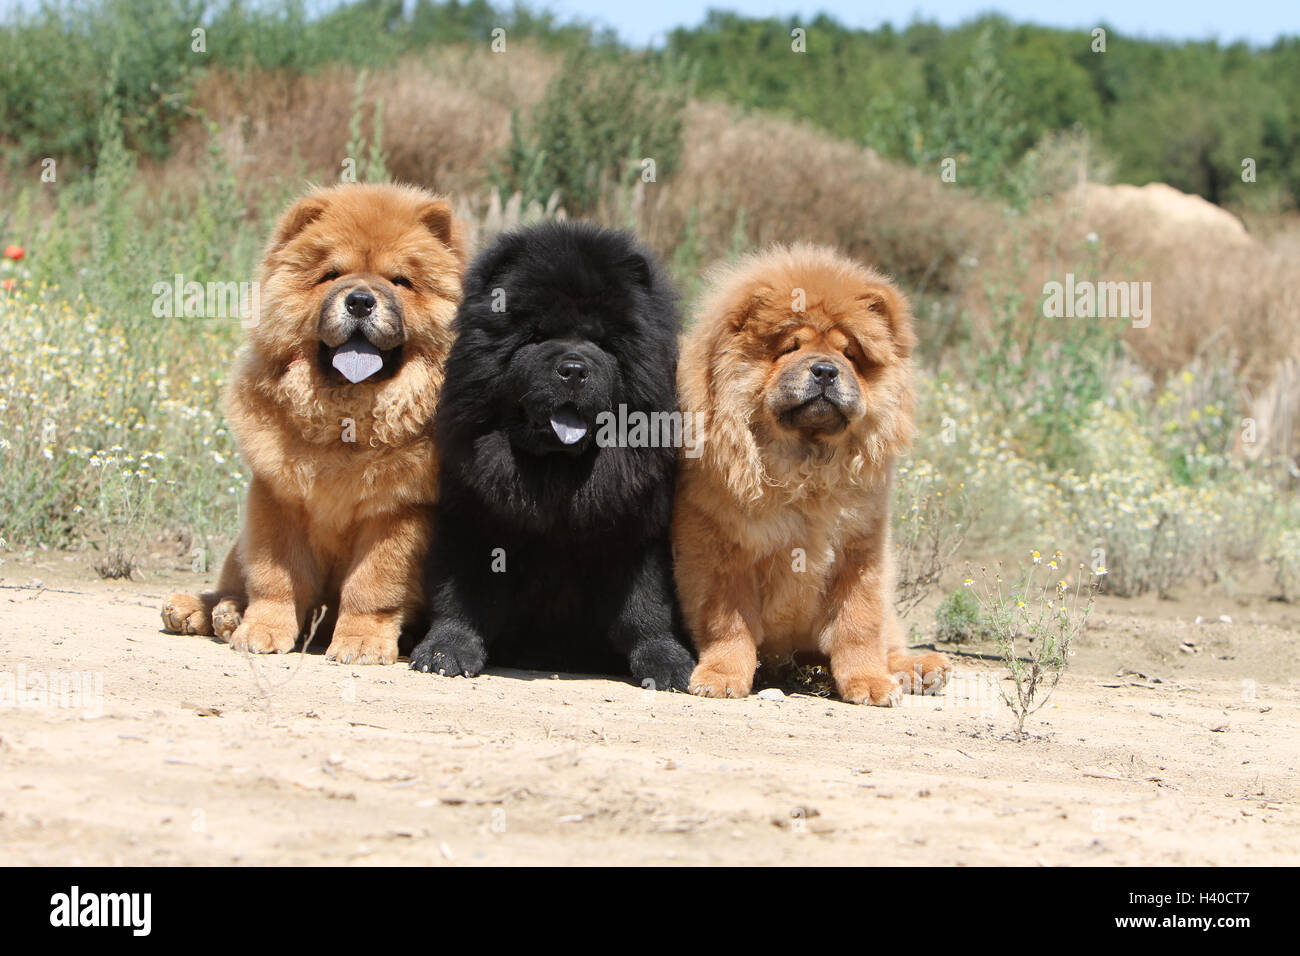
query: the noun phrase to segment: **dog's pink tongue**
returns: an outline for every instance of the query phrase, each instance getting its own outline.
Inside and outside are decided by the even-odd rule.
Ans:
[[[375,374],[382,368],[383,362],[379,350],[363,337],[357,336],[345,343],[336,350],[332,359],[332,366],[352,383],[356,384]]]
[[[573,408],[561,407],[552,414],[550,421],[553,431],[563,444],[570,445],[577,443],[587,434],[588,426]]]

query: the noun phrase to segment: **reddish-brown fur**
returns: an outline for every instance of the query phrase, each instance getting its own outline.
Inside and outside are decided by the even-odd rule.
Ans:
[[[243,529],[224,562],[215,593],[169,596],[163,610],[164,627],[177,633],[215,634],[235,647],[256,652],[285,652],[293,647],[314,608],[327,604],[337,618],[326,657],[352,663],[393,663],[401,626],[420,610],[422,562],[431,533],[430,509],[436,497],[437,462],[428,427],[439,393],[466,261],[461,229],[445,200],[413,186],[349,185],[313,191],[287,211],[273,232],[260,273],[261,312],[249,332],[226,393],[226,411],[252,475]],[[400,369],[389,378],[344,385],[328,378],[317,362],[318,326],[327,283],[319,277],[328,269],[374,286],[402,273],[412,287],[386,286],[399,297],[406,332]]]
[[[701,659],[691,679],[691,692],[715,697],[748,695],[759,657],[779,659],[795,653],[816,653],[827,659],[841,696],[849,701],[891,706],[903,691],[932,693],[941,689],[952,668],[941,654],[908,657],[893,604],[893,575],[889,528],[889,500],[895,457],[907,447],[913,431],[910,356],[914,341],[906,299],[888,278],[820,246],[773,247],[715,275],[684,343],[678,373],[683,412],[701,414],[701,456],[681,459],[673,534],[676,578],[686,620]],[[830,361],[855,378],[860,396],[841,431],[824,433],[792,428],[780,419],[780,392],[812,361]]]

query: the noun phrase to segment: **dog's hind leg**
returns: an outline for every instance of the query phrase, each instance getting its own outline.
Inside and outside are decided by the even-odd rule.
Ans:
[[[241,622],[247,603],[247,598],[242,561],[239,554],[239,543],[232,546],[225,559],[218,583],[217,595],[218,599],[211,613],[212,631],[217,637],[227,641]]]
[[[200,595],[193,595],[177,593],[168,596],[164,603],[161,613],[164,628],[168,633],[208,636],[212,634],[212,611],[218,596],[212,592],[206,592]]]
[[[216,635],[224,639],[237,627],[246,602],[244,591],[243,572],[236,544],[231,548],[224,561],[216,590],[194,595],[177,593],[168,596],[161,611],[164,630],[172,633],[207,636]]]
[[[904,693],[927,695],[937,694],[943,690],[952,674],[953,666],[946,656],[937,652],[918,654],[909,654],[901,626],[891,611],[885,629],[888,645],[888,664],[890,673],[899,679]]]

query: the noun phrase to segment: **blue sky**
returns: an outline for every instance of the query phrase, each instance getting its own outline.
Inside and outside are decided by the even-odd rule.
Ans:
[[[1265,46],[1281,35],[1300,35],[1300,0],[1069,0],[810,0],[614,0],[532,0],[531,6],[552,10],[565,18],[575,17],[613,27],[625,41],[637,44],[656,42],[673,26],[698,24],[709,5],[754,16],[829,13],[848,26],[875,27],[886,21],[902,27],[918,15],[950,26],[992,9],[1016,21],[1066,27],[1091,27],[1104,20],[1120,33],[1179,40],[1216,38],[1225,43],[1240,39]]]

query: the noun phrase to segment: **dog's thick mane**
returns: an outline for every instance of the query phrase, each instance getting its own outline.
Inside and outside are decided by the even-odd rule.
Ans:
[[[267,368],[256,355],[247,352],[240,359],[227,400],[233,417],[238,421],[240,406],[247,404],[245,397],[247,389],[279,408],[305,441],[315,444],[339,442],[343,421],[354,422],[356,442],[371,445],[401,445],[423,436],[435,411],[443,376],[443,363],[425,354],[407,355],[397,376],[362,392],[355,386],[330,386],[308,358],[295,359],[280,375]],[[357,401],[362,394],[372,397],[368,406]]]
[[[845,489],[867,489],[876,486],[889,463],[889,453],[884,443],[869,435],[869,441],[862,443],[847,440],[828,444],[811,445],[777,440],[777,444],[766,444],[759,438],[763,471],[763,497],[767,499],[774,496],[789,504],[812,498],[840,495]]]
[[[629,235],[578,223],[539,226],[503,236],[473,263],[465,284],[466,294],[456,320],[457,338],[448,361],[448,375],[434,427],[443,460],[444,501],[454,502],[461,493],[473,497],[477,506],[507,522],[535,532],[601,532],[626,523],[644,527],[667,521],[668,497],[676,456],[671,448],[592,447],[578,457],[554,456],[535,458],[514,448],[506,435],[498,383],[507,361],[510,331],[501,313],[494,308],[493,290],[552,275],[560,261],[568,271],[585,275],[584,286],[598,286],[601,274],[619,276],[627,263],[624,291],[648,355],[616,353],[621,373],[610,403],[643,413],[676,411],[674,378],[678,321],[675,296],[649,253]],[[651,520],[637,512],[651,511]]]

